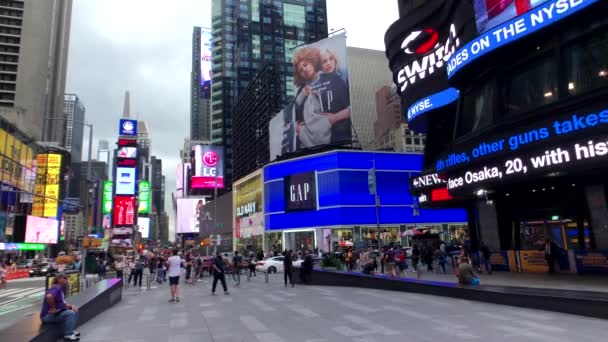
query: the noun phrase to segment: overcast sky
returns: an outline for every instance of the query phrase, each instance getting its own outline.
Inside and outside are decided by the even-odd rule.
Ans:
[[[152,154],[163,160],[163,173],[166,177],[166,192],[165,209],[170,215],[170,238],[174,231],[171,194],[175,189],[176,167],[184,140],[189,134],[190,79],[191,63],[191,40],[194,26],[211,27],[211,0],[177,0],[169,2],[165,0],[76,0],[73,5],[67,85],[66,92],[77,94],[86,106],[86,121],[94,124],[94,158],[96,154],[98,140],[106,139],[114,143],[117,137],[118,120],[122,115],[125,89],[131,93],[131,110],[139,120],[147,121],[152,141]],[[384,50],[383,37],[388,26],[398,18],[397,0],[377,0],[372,3],[367,0],[327,0],[329,30],[346,29],[348,46]],[[85,132],[84,157],[88,147],[88,133]]]

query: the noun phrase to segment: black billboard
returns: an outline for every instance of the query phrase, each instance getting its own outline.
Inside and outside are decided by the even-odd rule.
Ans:
[[[308,211],[317,209],[317,193],[316,174],[314,171],[286,176],[284,179],[284,192],[285,212]]]
[[[399,93],[404,101],[404,105],[407,110],[406,118],[410,121],[421,113],[439,108],[455,101],[458,97],[458,92],[448,87],[446,66],[449,59],[456,50],[468,41],[474,38],[477,33],[473,7],[471,1],[455,0],[432,0],[417,8],[398,20],[390,26],[385,35],[386,55],[389,61],[389,66],[393,73],[393,79]]]

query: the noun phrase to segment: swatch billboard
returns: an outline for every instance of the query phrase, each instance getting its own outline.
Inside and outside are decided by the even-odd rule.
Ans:
[[[222,146],[202,145],[194,145],[191,152],[192,158],[192,163],[194,166],[194,174],[192,175],[190,184],[192,189],[205,189],[224,188],[224,152]]]
[[[352,145],[352,122],[351,115],[346,42],[346,34],[339,34],[299,48],[293,52],[295,98],[286,105],[269,123],[270,161],[285,154],[324,145]]]

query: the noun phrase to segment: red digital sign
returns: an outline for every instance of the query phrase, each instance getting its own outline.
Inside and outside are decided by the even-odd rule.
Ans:
[[[431,200],[432,202],[439,201],[444,201],[453,199],[453,197],[448,193],[448,189],[446,188],[442,188],[438,189],[433,189],[431,192]]]
[[[136,214],[136,203],[135,196],[115,196],[113,204],[114,204],[113,213],[113,224],[115,227],[126,226],[131,226],[135,224]]]
[[[135,139],[124,139],[120,138],[122,139],[118,139],[117,145],[120,147],[137,147],[137,140]]]
[[[117,158],[117,166],[124,167],[136,167],[137,165],[137,159],[125,158]]]

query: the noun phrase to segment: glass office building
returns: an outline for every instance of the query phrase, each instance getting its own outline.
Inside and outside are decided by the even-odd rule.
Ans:
[[[273,64],[279,74],[280,84],[279,95],[287,97],[293,94],[293,68],[291,62],[291,52],[294,47],[327,37],[327,17],[325,0],[212,0],[212,73],[213,77],[211,94],[211,143],[225,146],[226,157],[225,182],[227,188],[231,189],[233,177],[233,147],[232,135],[239,133],[232,130],[232,113],[240,94],[263,67],[268,64]]]

